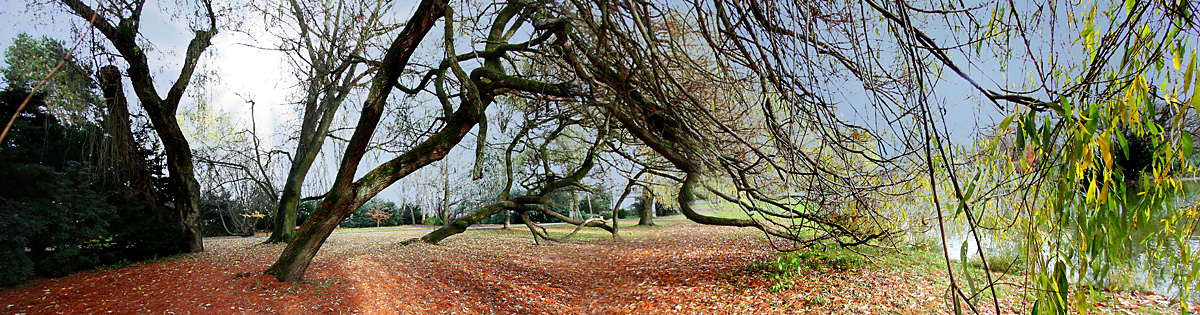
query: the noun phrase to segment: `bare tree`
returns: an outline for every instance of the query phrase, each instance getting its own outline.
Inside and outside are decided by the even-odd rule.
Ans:
[[[376,38],[388,34],[395,27],[386,23],[385,17],[392,6],[391,1],[312,1],[289,0],[269,3],[261,10],[269,19],[268,31],[283,26],[295,27],[277,35],[282,43],[278,49],[288,53],[297,76],[302,79],[299,105],[302,115],[298,132],[297,144],[274,217],[275,225],[268,243],[291,241],[295,231],[297,212],[306,177],[325,141],[335,117],[345,99],[358,87],[364,83],[371,71],[363,63]]]
[[[197,17],[193,36],[184,54],[180,73],[171,85],[165,97],[159,94],[143,45],[139,38],[139,27],[145,1],[101,1],[97,10],[79,0],[61,0],[61,4],[72,13],[90,22],[92,28],[101,33],[116,50],[128,66],[126,73],[129,77],[134,91],[164,147],[175,208],[186,235],[185,243],[191,252],[203,251],[203,235],[198,206],[199,186],[195,178],[191,148],[180,127],[176,113],[194,72],[205,50],[210,46],[211,40],[217,33],[217,15],[210,0],[195,1]]]

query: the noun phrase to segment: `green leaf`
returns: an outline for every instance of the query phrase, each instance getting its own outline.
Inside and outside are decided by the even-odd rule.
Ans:
[[[1065,117],[1067,114],[1065,109],[1059,101],[1056,101],[1052,102],[1046,102],[1041,104],[1044,104],[1049,108],[1053,110],[1057,113],[1058,113],[1060,117]]]
[[[1191,98],[1191,105],[1198,111],[1200,111],[1200,88],[1196,88]],[[1200,85],[1200,80],[1195,80],[1195,85]]]
[[[1007,130],[1012,121],[1016,113],[1007,116],[1002,120],[998,127],[999,130]]]
[[[1036,113],[1033,111],[1029,111],[1024,119],[1022,126],[1032,142],[1037,146],[1038,137],[1036,119]]]
[[[1042,132],[1041,140],[1041,144],[1049,148],[1051,141],[1050,142],[1051,137],[1052,129],[1048,116],[1044,122],[1041,128],[1041,134]]]
[[[1184,131],[1182,134],[1182,153],[1183,157],[1190,157],[1193,152],[1193,140],[1192,135],[1188,132]]]
[[[1196,59],[1195,55],[1193,55],[1188,64],[1185,72],[1183,85],[1181,87],[1180,93],[1186,93],[1190,89],[1194,74]]]
[[[1023,128],[1018,128],[1016,132],[1017,134],[1016,144],[1016,148],[1019,150],[1024,150],[1026,146],[1025,143],[1025,133]]]
[[[963,276],[966,280],[968,287],[972,293],[978,292],[973,278],[968,271],[968,251],[969,239],[964,239],[963,243],[960,250],[960,260]]]
[[[1116,135],[1122,150],[1124,158],[1129,160],[1130,156],[1127,141],[1127,139],[1123,136],[1123,132],[1118,132],[1114,134]]]
[[[958,294],[954,293],[952,288],[951,293],[953,297],[954,314],[959,315],[963,314],[962,311],[961,302]]]
[[[1055,287],[1053,293],[1055,293],[1055,303],[1051,304],[1055,307],[1056,314],[1067,314],[1068,288],[1066,273],[1066,264],[1060,260],[1055,263],[1053,275]]]

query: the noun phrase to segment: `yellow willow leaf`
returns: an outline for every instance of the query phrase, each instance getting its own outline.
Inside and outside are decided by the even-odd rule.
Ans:
[[[1200,111],[1200,88],[1197,88],[1195,92],[1193,94],[1191,98],[1191,105],[1198,111]],[[1200,86],[1200,80],[1196,80],[1196,84]]]
[[[1094,175],[1093,178],[1089,181],[1088,190],[1086,194],[1086,198],[1090,201],[1094,201],[1096,198],[1096,181]]]
[[[1191,86],[1193,79],[1194,71],[1195,69],[1196,57],[1194,53],[1190,60],[1185,71],[1184,78],[1184,82],[1181,87],[1180,94],[1186,93]]]
[[[1099,146],[1105,164],[1103,165],[1107,168],[1112,166],[1112,155],[1110,151],[1110,146],[1106,132],[1105,131],[1096,141]]]
[[[1109,184],[1108,186],[1107,183],[1103,184],[1102,185],[1101,190],[1098,202],[1100,204],[1107,202],[1107,198],[1109,193]]]

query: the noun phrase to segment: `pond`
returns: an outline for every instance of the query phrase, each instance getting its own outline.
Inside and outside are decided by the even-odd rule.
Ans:
[[[1175,273],[1180,272],[1180,266],[1169,255],[1179,256],[1181,245],[1185,244],[1193,250],[1200,249],[1200,235],[1193,235],[1183,238],[1182,243],[1177,239],[1149,237],[1162,229],[1164,224],[1160,218],[1149,220],[1150,224],[1140,224],[1131,232],[1132,240],[1128,253],[1132,259],[1130,265],[1112,264],[1103,267],[1113,269],[1108,271],[1104,285],[1121,289],[1146,290],[1174,298],[1180,297],[1181,286],[1175,284]],[[975,241],[965,223],[947,222],[946,241],[950,258],[956,261],[962,259],[963,248],[965,244],[968,261],[978,260],[978,249],[981,244],[992,262],[991,257],[1022,257],[1021,243],[1022,239],[1005,232],[980,230],[980,242]],[[1171,203],[1176,207],[1185,207],[1200,202],[1200,180],[1190,179],[1184,182],[1184,192]],[[1200,302],[1197,283],[1193,282],[1186,299],[1193,302]],[[934,220],[933,228],[925,233],[925,237],[936,239],[940,237]],[[1041,250],[1044,259],[1049,259],[1053,253],[1048,247]],[[1150,254],[1157,250],[1162,255],[1159,259]],[[1075,279],[1078,274],[1071,274],[1068,278]],[[1079,263],[1079,258],[1071,259],[1075,263]],[[1094,281],[1099,278],[1089,274]]]

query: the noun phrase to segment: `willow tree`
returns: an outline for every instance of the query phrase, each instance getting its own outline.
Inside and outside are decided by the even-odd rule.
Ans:
[[[1082,290],[1103,282],[1105,269],[1128,257],[1120,254],[1131,238],[1130,225],[1166,209],[1168,224],[1155,235],[1173,237],[1181,247],[1174,257],[1187,262],[1192,255],[1184,240],[1197,218],[1189,207],[1164,208],[1170,195],[1179,190],[1173,175],[1183,174],[1192,145],[1191,135],[1174,127],[1187,119],[1187,92],[1193,78],[1194,6],[1171,1],[1094,4],[1079,12],[1066,4],[1018,6],[1006,1],[966,7],[951,2],[926,4],[866,1],[852,5],[828,2],[770,3],[693,0],[684,4],[651,1],[634,3],[568,1],[554,11],[571,23],[572,48],[562,62],[584,80],[601,105],[631,134],[671,163],[680,186],[678,200],[683,213],[693,221],[709,224],[756,227],[790,248],[869,245],[894,241],[903,227],[893,220],[916,206],[929,205],[940,223],[957,216],[969,225],[977,243],[981,210],[1013,196],[1027,201],[1008,218],[1030,218],[1021,224],[1034,268],[1030,282],[1039,286],[1038,309],[1065,313],[1068,281]],[[976,152],[957,145],[945,121],[945,99],[969,96],[955,85],[967,87],[976,108],[1011,114],[998,125],[1013,134],[1018,152],[1033,152],[1036,172],[1013,173],[1012,151],[997,150],[993,140]],[[1119,130],[1150,136],[1153,157],[1142,178],[1119,178],[1113,158],[1128,142]],[[695,213],[689,204],[697,188],[738,204],[750,215],[749,219],[716,218]],[[1000,306],[977,298],[997,282],[950,278],[954,304],[970,311]],[[996,82],[1004,71],[993,64],[1029,70],[1030,82]],[[1166,126],[1153,120],[1154,102],[1168,103],[1178,115]],[[917,25],[932,25],[944,28],[933,36]]]
[[[184,241],[191,252],[203,251],[203,232],[198,204],[199,196],[199,185],[195,179],[192,151],[176,116],[180,103],[204,52],[210,46],[212,38],[218,33],[217,15],[210,0],[195,1],[196,13],[193,35],[184,54],[179,74],[171,84],[165,97],[160,94],[146,55],[146,42],[140,36],[140,24],[145,1],[101,1],[97,9],[79,0],[61,0],[61,5],[72,13],[90,23],[90,28],[102,34],[125,62],[132,87],[162,144],[165,153],[174,207],[182,224],[186,237]]]
[[[297,280],[319,244],[346,213],[346,207],[432,160],[415,157],[441,158],[469,130],[478,125],[480,143],[486,142],[484,109],[505,91],[565,102],[580,102],[608,119],[589,124],[599,139],[629,136],[670,164],[670,169],[657,168],[654,175],[677,182],[676,200],[687,219],[704,224],[750,227],[762,230],[782,249],[894,244],[905,227],[892,219],[927,204],[941,224],[958,215],[970,226],[979,227],[978,210],[1007,195],[1046,199],[1030,205],[1026,249],[1050,248],[1056,255],[1030,254],[1035,267],[1031,283],[1040,286],[1039,309],[1066,311],[1067,274],[1081,275],[1075,282],[1083,287],[1089,268],[1063,258],[1110,254],[1072,245],[1116,240],[1096,233],[1124,229],[1112,214],[1161,209],[1186,156],[1191,154],[1191,136],[1142,118],[1155,100],[1179,107],[1194,73],[1183,65],[1191,53],[1183,38],[1189,35],[1194,8],[1170,2],[1100,8],[1107,20],[1098,22],[1094,13],[1072,12],[1065,19],[1080,19],[1078,24],[1058,24],[1045,15],[1070,9],[1030,12],[1000,2],[965,8],[936,3],[927,8],[907,3],[738,3],[694,0],[681,3],[568,1],[548,4],[510,2],[478,16],[495,17],[489,22],[464,20],[489,25],[483,51],[457,55],[451,7],[424,2],[407,28],[430,25],[445,12],[443,46],[446,59],[423,76],[418,91],[430,80],[445,114],[445,125],[424,142],[352,183],[350,179],[362,153],[352,145],[319,222],[310,222],[271,270],[282,280]],[[974,153],[955,145],[945,121],[943,99],[964,97],[973,95],[976,108],[1018,113],[1001,120],[1000,129],[1018,126],[1014,148],[1059,157],[1036,157],[1045,172],[1022,172],[1011,188],[1016,172],[994,172],[1014,154],[989,145]],[[1123,142],[1114,127],[1151,135],[1155,150],[1150,176],[1141,180],[1146,199],[1135,202],[1116,202],[1127,180],[1112,180],[1112,141]],[[490,211],[536,209],[541,202],[533,195],[499,200],[423,238],[432,242],[461,231]],[[990,62],[1037,70],[1026,91],[1006,91],[1012,82],[994,83],[993,71],[972,75],[962,62],[978,66]],[[750,217],[738,219],[699,214],[691,206],[697,189],[739,205]],[[512,51],[536,50],[542,82],[507,73],[500,61]],[[972,312],[981,309],[980,290],[992,290],[994,279],[979,287],[973,279],[951,279],[952,300]],[[523,44],[506,44],[525,21],[533,21],[533,40]],[[369,105],[380,104],[390,89],[375,78]],[[364,146],[374,125],[363,119],[354,137]],[[1035,26],[1055,32],[1075,30],[1070,36],[1031,37]],[[946,25],[945,39],[934,38],[918,25]],[[1186,227],[1196,214],[1179,211],[1171,227]],[[459,63],[475,58],[484,59],[468,76]],[[447,92],[446,78],[457,79],[458,93]],[[1070,59],[1055,47],[1079,47]],[[572,177],[543,183],[573,186]],[[588,171],[582,163],[569,177]],[[461,102],[456,110],[450,103],[453,95]],[[403,69],[388,57],[383,64]],[[1062,61],[1085,65],[1063,68]],[[309,240],[308,229],[321,232]]]

